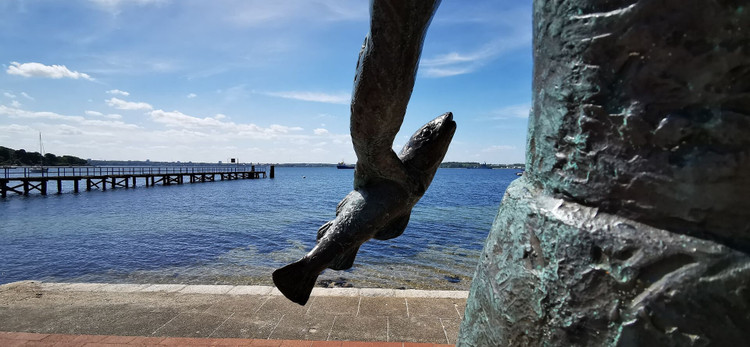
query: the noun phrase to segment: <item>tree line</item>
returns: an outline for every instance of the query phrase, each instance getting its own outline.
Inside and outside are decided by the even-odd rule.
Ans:
[[[38,152],[28,152],[23,149],[15,150],[11,148],[0,146],[0,165],[34,165],[57,166],[74,166],[87,165],[87,161],[84,159],[69,155],[57,156],[51,153],[47,153],[43,156]]]

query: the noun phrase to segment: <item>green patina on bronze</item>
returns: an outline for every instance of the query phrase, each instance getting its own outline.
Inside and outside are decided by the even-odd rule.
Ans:
[[[750,32],[743,23],[750,23],[750,12],[744,10],[744,1],[611,1],[591,0],[549,1],[534,1],[534,109],[529,121],[526,174],[509,187],[478,264],[459,337],[460,346],[578,345],[583,346],[606,345],[628,346],[741,345],[750,338],[750,238],[750,128]]]

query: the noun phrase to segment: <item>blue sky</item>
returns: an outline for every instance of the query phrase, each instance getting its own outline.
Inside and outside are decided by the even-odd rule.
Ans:
[[[0,8],[0,146],[38,150],[38,133],[43,135],[45,152],[97,159],[214,162],[237,158],[244,162],[356,162],[349,135],[349,103],[357,56],[369,26],[368,1],[340,0],[65,0],[2,0]],[[531,99],[531,1],[489,0],[444,0],[431,23],[424,46],[417,79],[403,126],[393,146],[397,152],[419,126],[447,111],[453,111],[458,128],[445,160],[502,163],[523,162],[527,122]]]

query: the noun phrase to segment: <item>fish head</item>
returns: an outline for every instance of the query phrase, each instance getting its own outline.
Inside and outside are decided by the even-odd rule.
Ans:
[[[410,139],[399,154],[400,158],[405,165],[423,172],[434,174],[446,153],[456,129],[456,125],[451,112],[447,112],[424,125],[412,135]]]

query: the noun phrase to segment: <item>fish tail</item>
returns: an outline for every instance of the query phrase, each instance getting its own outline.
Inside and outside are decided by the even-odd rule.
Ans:
[[[319,273],[307,266],[306,261],[303,259],[296,262],[275,270],[272,275],[273,281],[276,286],[282,294],[290,300],[304,306],[308,300]]]

